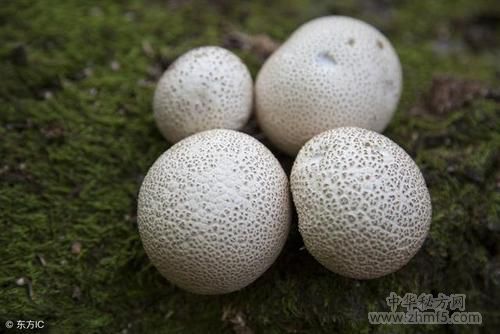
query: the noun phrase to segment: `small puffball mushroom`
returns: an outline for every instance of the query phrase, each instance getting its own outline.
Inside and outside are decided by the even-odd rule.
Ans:
[[[287,238],[291,216],[291,204],[287,177],[278,161],[267,148],[255,139],[245,134],[230,130],[209,130],[189,137],[176,144],[160,156],[147,173],[140,190],[138,202],[138,227],[145,250],[152,262],[164,277],[174,284],[186,290],[201,294],[222,294],[238,290],[253,282],[275,261]]]
[[[328,131],[314,137],[301,149],[293,166],[291,176],[291,189],[299,220],[299,229],[307,249],[320,263],[333,272],[356,279],[368,279],[375,278],[394,272],[406,264],[416,253],[423,243],[429,229],[431,220],[431,205],[430,196],[423,177],[418,167],[407,153],[396,144],[384,136],[369,130],[352,127],[344,127]]]
[[[304,143],[315,135],[332,128],[344,126],[356,126],[380,132],[387,126],[396,108],[400,97],[402,81],[402,71],[398,57],[390,42],[378,31],[366,23],[352,18],[339,16],[330,16],[313,20],[300,27],[267,61],[258,74],[256,82],[256,111],[260,126],[272,143],[287,154],[295,155]]]
[[[216,128],[239,129],[245,125],[251,114],[253,95],[253,83],[248,69],[236,55],[225,49],[213,46],[207,46],[194,49],[181,56],[165,71],[158,84],[155,92],[153,105],[155,121],[160,131],[167,140],[174,143],[192,134],[202,131]]]

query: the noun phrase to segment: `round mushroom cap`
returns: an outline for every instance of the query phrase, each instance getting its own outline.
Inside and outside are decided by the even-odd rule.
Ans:
[[[206,130],[218,128],[232,129],[236,130],[242,128],[248,120],[251,114],[253,99],[253,83],[248,69],[236,55],[226,49],[214,46],[207,46],[194,49],[184,54],[171,64],[160,79],[155,91],[153,105],[154,115],[157,126],[164,137],[170,142],[174,143],[192,134]]]
[[[431,200],[425,181],[418,167],[407,153],[396,144],[384,136],[369,130],[352,127],[344,127],[327,131],[313,138],[301,149],[293,166],[291,176],[291,189],[299,220],[299,229],[307,249],[320,263],[333,272],[356,279],[368,279],[375,278],[394,272],[406,264],[416,253],[423,243],[429,229],[431,220]]]
[[[287,177],[280,164],[270,151],[253,137],[231,130],[209,130],[189,137],[179,142],[160,156],[147,173],[140,190],[138,202],[138,226],[144,248],[151,261],[164,277],[174,284],[188,291],[201,294],[222,294],[238,290],[252,283],[275,261],[283,246],[288,234],[291,216],[291,204]]]
[[[256,110],[259,123],[263,131],[274,145],[289,155],[295,155],[306,141],[324,131],[341,126],[355,126],[369,129],[379,132],[383,131],[389,122],[397,106],[400,97],[402,81],[402,71],[398,57],[390,42],[377,30],[366,23],[352,18],[340,16],[329,16],[313,20],[301,26],[266,62],[258,74],[256,82]]]

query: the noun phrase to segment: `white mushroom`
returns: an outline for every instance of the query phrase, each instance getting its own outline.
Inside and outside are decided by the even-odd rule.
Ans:
[[[245,125],[251,114],[253,95],[253,86],[251,77],[247,68],[236,55],[225,49],[213,46],[207,46],[194,49],[181,56],[165,71],[157,86],[154,96],[153,106],[156,123],[160,131],[167,140],[174,143],[192,134],[202,131],[216,128],[239,129]]]
[[[381,33],[371,26],[363,22],[352,18],[339,16],[330,16],[313,20],[300,27],[267,61],[258,74],[256,82],[256,105],[257,117],[264,132],[278,148],[291,155],[295,155],[304,143],[315,135],[332,128],[343,126],[357,126],[380,132],[387,126],[396,108],[401,93],[402,73],[398,57],[390,43]]]
[[[287,176],[277,160],[268,149],[255,139],[245,134],[230,130],[209,130],[189,137],[176,144],[159,157],[148,172],[140,189],[138,204],[138,222],[140,235],[147,254],[162,275],[178,286],[194,293],[207,294],[223,294],[243,288],[258,278],[276,259],[286,240],[290,221],[290,200]]]
[[[420,248],[427,234],[431,220],[431,201],[424,179],[418,167],[405,151],[389,139],[373,131],[351,127],[345,127],[328,131],[316,136],[306,143],[299,153],[292,169],[291,178],[291,188],[299,219],[299,229],[306,247],[315,258],[328,269],[342,275],[359,279],[375,278],[394,272],[406,264]]]

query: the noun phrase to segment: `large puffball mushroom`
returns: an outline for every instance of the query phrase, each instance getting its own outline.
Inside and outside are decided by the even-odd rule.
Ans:
[[[319,262],[332,271],[345,276],[358,279],[369,279],[378,277],[394,272],[406,264],[420,248],[426,237],[431,221],[431,205],[430,196],[423,177],[418,167],[405,151],[389,139],[373,131],[351,127],[345,127],[327,131],[314,137],[301,149],[293,166],[291,176],[291,189],[299,220],[299,229],[307,249]]]
[[[155,121],[162,135],[170,142],[174,143],[192,134],[206,130],[217,128],[232,129],[236,130],[242,128],[248,120],[251,114],[253,99],[253,83],[248,69],[236,55],[226,49],[214,46],[206,46],[197,48],[187,52],[170,65],[161,78],[155,91],[153,105]]]
[[[164,277],[181,288],[198,294],[217,294],[228,293],[242,288],[253,282],[275,261],[287,238],[291,216],[291,205],[287,176],[277,160],[267,148],[255,139],[245,134],[230,130],[210,130],[193,135],[177,143],[159,157],[147,173],[140,190],[138,204],[138,226],[143,245],[152,262]]]
[[[332,128],[344,126],[356,126],[380,132],[387,126],[397,106],[401,92],[402,72],[398,57],[390,42],[378,31],[366,23],[352,18],[339,16],[330,16],[313,20],[300,27],[267,61],[258,74],[256,82],[256,111],[260,126],[272,143],[283,151],[294,156],[304,143],[315,135]]]

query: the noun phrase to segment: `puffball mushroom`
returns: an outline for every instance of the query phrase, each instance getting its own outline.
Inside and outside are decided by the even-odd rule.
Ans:
[[[236,55],[225,49],[214,46],[207,46],[194,49],[186,53],[179,58],[165,71],[158,84],[154,96],[153,108],[156,124],[163,136],[169,141],[174,143],[192,134],[202,131],[216,128],[239,129],[245,125],[251,114],[253,95],[253,83],[248,69]]]
[[[174,284],[186,290],[201,294],[222,294],[241,289],[254,281],[275,261],[287,238],[291,217],[290,200],[287,177],[278,161],[267,148],[255,139],[245,134],[230,130],[209,130],[189,137],[176,144],[160,156],[147,173],[140,190],[138,202],[138,227],[145,251],[160,273]]]
[[[431,223],[431,205],[430,196],[423,177],[418,167],[405,151],[389,139],[373,131],[352,127],[344,127],[328,131],[314,137],[301,149],[293,166],[291,176],[291,189],[299,220],[299,229],[307,249],[320,263],[333,272],[356,279],[369,279],[378,277],[394,272],[406,264],[418,251],[425,239]]]
[[[315,135],[332,128],[344,126],[356,126],[380,132],[387,126],[396,108],[400,97],[402,81],[402,71],[398,57],[390,42],[378,31],[366,23],[352,18],[340,16],[329,16],[312,20],[299,28],[291,36],[266,62],[258,74],[256,82],[256,110],[259,123],[263,131],[274,145],[289,155],[295,155],[304,143]]]

